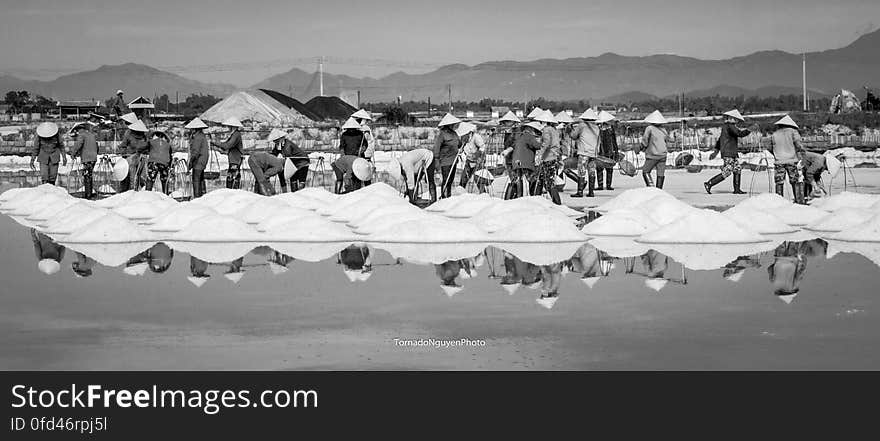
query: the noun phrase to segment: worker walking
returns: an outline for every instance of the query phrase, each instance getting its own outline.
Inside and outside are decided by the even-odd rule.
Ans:
[[[130,113],[128,106],[124,99],[124,92],[121,90],[117,90],[116,95],[111,102],[111,108],[117,118],[120,118],[124,115]]]
[[[746,194],[741,189],[741,174],[742,168],[739,158],[738,143],[739,139],[749,135],[751,131],[737,126],[737,122],[744,122],[745,119],[738,110],[735,109],[724,113],[724,124],[721,129],[721,133],[719,138],[715,145],[715,151],[710,155],[710,159],[714,159],[720,152],[723,162],[721,172],[713,177],[708,181],[704,183],[704,187],[707,193],[711,194],[712,187],[718,184],[733,173],[733,194]]]
[[[598,118],[598,113],[591,108],[579,116],[581,122],[576,125],[572,130],[571,136],[576,148],[576,153],[578,160],[578,182],[577,191],[571,196],[577,198],[584,197],[583,192],[586,186],[588,189],[587,197],[594,197],[597,164],[596,159],[598,154],[599,142],[599,128],[596,122]]]
[[[240,189],[241,185],[241,166],[243,154],[243,146],[241,133],[240,129],[244,126],[236,117],[229,117],[221,124],[231,129],[231,132],[226,141],[219,143],[214,143],[214,145],[227,155],[228,161],[228,165],[226,181],[226,188],[233,189]]]
[[[74,158],[79,157],[81,164],[81,171],[84,189],[83,198],[88,199],[92,199],[95,195],[93,187],[93,171],[97,161],[98,151],[98,146],[94,134],[91,130],[92,126],[90,123],[84,123],[76,126],[77,138],[71,153]]]
[[[772,148],[771,152],[774,157],[774,174],[775,190],[778,195],[784,196],[784,185],[786,174],[792,188],[795,202],[799,204],[805,204],[804,197],[803,179],[799,163],[799,158],[804,152],[801,137],[798,131],[798,126],[790,116],[787,115],[775,123],[777,127],[771,138]]]
[[[556,180],[561,158],[561,140],[558,128],[557,130],[558,121],[554,115],[548,110],[542,115],[537,117],[537,121],[545,123],[541,132],[541,148],[536,154],[535,162],[536,162],[538,176],[536,181],[534,194],[539,195],[545,189],[549,193],[554,204],[561,205],[561,199],[557,189]]]
[[[306,187],[307,175],[308,175],[310,160],[307,154],[296,143],[289,139],[284,131],[277,129],[273,129],[268,136],[269,143],[273,146],[271,152],[274,155],[280,155],[286,159],[290,159],[296,170],[290,178],[281,180],[281,186],[282,192],[287,192],[288,180],[290,185],[290,191],[294,192]]]
[[[513,178],[514,171],[512,161],[512,155],[515,145],[516,140],[520,133],[520,120],[513,112],[509,111],[498,121],[501,126],[501,132],[503,136],[503,149],[500,155],[503,157],[505,169],[508,177],[508,185],[504,195],[505,199],[514,193],[509,191],[514,183]]]
[[[188,169],[192,174],[191,179],[193,188],[192,195],[193,199],[203,196],[206,192],[206,183],[204,173],[207,166],[210,153],[209,144],[206,136],[203,131],[207,126],[201,119],[195,118],[184,127],[190,130],[189,141],[189,148]]]
[[[435,170],[439,169],[441,173],[441,198],[450,197],[455,170],[455,166],[461,145],[461,141],[456,131],[459,125],[462,121],[451,114],[447,113],[438,124],[439,130],[435,137],[433,152],[435,164]]]
[[[285,179],[284,172],[285,160],[266,152],[254,152],[248,156],[248,165],[254,177],[254,192],[261,195],[267,195],[271,196],[275,194],[274,186],[269,180],[274,176],[279,176],[279,179]]]
[[[388,171],[393,180],[399,182],[402,178],[407,188],[405,194],[410,203],[415,203],[417,196],[414,191],[416,183],[423,176],[433,177],[435,173],[434,166],[433,154],[430,150],[421,148],[406,152],[397,159],[393,158],[389,161]],[[436,201],[437,197],[436,183],[432,179],[428,179],[428,185],[432,203]]]
[[[522,131],[517,139],[512,156],[513,174],[511,178],[513,185],[508,187],[508,191],[512,193],[504,199],[512,199],[521,197],[525,195],[525,185],[523,181],[531,182],[536,169],[535,164],[536,153],[543,147],[539,138],[544,127],[541,123],[534,121],[525,124]]]
[[[36,130],[37,137],[34,141],[31,155],[30,168],[36,170],[35,163],[39,162],[42,183],[56,185],[59,162],[66,166],[67,160],[64,150],[64,145],[57,124],[50,122],[44,122],[39,125]]]
[[[154,131],[150,144],[147,169],[146,190],[152,191],[157,175],[159,178],[163,194],[167,194],[171,191],[168,186],[168,182],[169,170],[172,158],[171,145],[166,133],[162,131]]]
[[[125,192],[132,188],[136,189],[140,188],[141,178],[143,171],[142,162],[143,156],[149,154],[149,143],[147,137],[148,130],[145,124],[141,121],[135,121],[129,128],[123,140],[118,146],[120,154],[124,156],[128,164],[129,173],[123,178],[119,185],[119,192]]]
[[[616,118],[607,111],[601,111],[597,119],[599,126],[599,155],[603,160],[597,162],[596,173],[597,184],[596,185],[596,190],[613,190],[612,184],[613,178],[613,168],[618,159],[619,151],[616,132],[613,123]]]
[[[645,151],[645,163],[642,170],[643,177],[645,184],[649,187],[654,186],[652,181],[651,174],[652,170],[656,169],[657,173],[656,188],[662,189],[665,181],[665,172],[667,156],[667,142],[672,140],[667,133],[661,126],[668,122],[660,112],[656,110],[648,116],[643,121],[648,124],[643,134],[640,145]]]

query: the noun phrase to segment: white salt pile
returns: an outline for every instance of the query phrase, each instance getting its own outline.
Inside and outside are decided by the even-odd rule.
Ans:
[[[783,222],[777,217],[767,212],[746,206],[735,206],[723,212],[724,215],[738,224],[742,227],[760,234],[784,234],[797,232],[797,228],[791,226]]]
[[[52,204],[34,212],[34,213],[27,217],[27,220],[39,223],[49,220],[64,210],[82,201],[81,199],[71,198],[67,198],[57,204]]]
[[[488,197],[474,198],[461,201],[441,213],[445,216],[450,218],[459,219],[470,218],[478,214],[479,212],[495,205],[504,203],[503,199]]]
[[[840,232],[830,235],[831,239],[854,242],[880,242],[880,214],[876,214],[866,221],[854,226],[845,229]]]
[[[294,193],[290,193],[290,195],[295,195],[307,198],[325,203],[331,203],[335,201],[339,198],[339,195],[334,194],[321,187],[308,187],[298,191]]]
[[[246,207],[257,200],[264,198],[263,196],[247,192],[243,192],[241,193],[231,195],[217,202],[210,206],[221,215],[227,215],[231,216],[243,208]]]
[[[776,208],[785,207],[793,205],[792,202],[777,194],[773,193],[764,193],[750,197],[738,203],[735,207],[744,208],[748,208],[762,210],[774,209]]]
[[[176,232],[188,226],[190,223],[199,218],[210,215],[217,215],[216,211],[209,207],[189,202],[179,204],[160,216],[153,218],[152,222],[147,228],[152,231],[161,232]]]
[[[354,222],[367,216],[376,211],[390,206],[405,207],[407,206],[412,207],[404,198],[396,198],[389,200],[381,198],[369,198],[352,206],[347,210],[343,211],[339,211],[329,217],[330,221],[347,223]]]
[[[877,214],[874,211],[860,208],[838,208],[831,213],[808,225],[805,228],[810,230],[822,232],[839,232],[863,223],[867,221]]]
[[[315,212],[322,216],[331,217],[338,214],[337,219],[346,220],[347,214],[359,206],[368,205],[375,207],[390,203],[390,201],[383,196],[373,195],[367,195],[358,199],[341,200],[335,203],[326,205]]]
[[[130,198],[129,200],[112,210],[114,212],[128,219],[135,221],[142,221],[149,220],[161,215],[169,210],[173,209],[178,204],[174,199],[162,200],[158,200],[146,202],[142,201],[141,202],[135,201],[135,198]]]
[[[636,208],[649,216],[657,225],[667,225],[686,215],[694,213],[697,209],[668,195],[661,195],[643,202]]]
[[[619,209],[611,211],[586,225],[580,230],[584,233],[590,236],[640,236],[661,226],[653,220],[649,215],[639,210],[629,209]]]
[[[62,243],[70,249],[83,254],[94,260],[100,264],[109,267],[115,267],[126,263],[130,258],[144,251],[152,246],[152,242],[148,241],[144,242],[114,243]]]
[[[556,205],[548,198],[541,196],[529,196],[505,202],[519,201],[545,208],[549,208],[559,212],[564,215],[577,218],[585,216],[585,214],[581,211],[573,209],[564,205]]]
[[[584,242],[586,238],[569,218],[560,214],[552,212],[543,212],[545,213],[532,214],[518,219],[517,222],[492,234],[493,241],[503,242],[523,242],[532,243],[539,242],[543,243],[558,242]]]
[[[594,211],[603,212],[607,212],[619,209],[632,209],[637,208],[645,202],[659,196],[663,196],[673,198],[669,193],[655,187],[645,187],[626,190],[619,195],[593,209]]]
[[[112,209],[120,205],[135,194],[138,192],[130,190],[122,193],[117,193],[109,197],[96,201],[95,204],[100,207],[105,208]]]
[[[92,206],[83,203],[69,207],[52,219],[46,222],[45,233],[52,235],[67,235],[88,224],[112,212],[106,209]]]
[[[12,188],[0,194],[0,211],[6,211],[6,204],[17,198],[24,200],[28,199],[32,199],[41,194],[52,193],[62,195],[67,195],[67,192],[65,188],[47,184],[42,184],[38,186],[26,188]]]
[[[438,216],[431,216],[420,219],[397,223],[370,235],[370,241],[385,242],[427,243],[488,242],[488,236],[484,231],[473,225],[466,222],[442,218]]]
[[[833,212],[843,208],[854,208],[867,209],[871,207],[880,200],[877,195],[865,194],[844,191],[844,192],[828,197],[817,199],[811,202],[811,206],[820,209],[824,211]]]
[[[30,193],[19,196],[11,200],[5,204],[6,213],[12,216],[17,216],[26,217],[49,206],[57,204],[65,200],[72,199],[66,193],[62,194],[51,192],[43,193]]]
[[[357,234],[362,235],[370,235],[388,229],[393,229],[397,224],[417,220],[442,218],[438,215],[429,214],[417,209],[416,211],[411,211],[396,213],[388,213],[373,219],[371,222],[363,222],[352,230]]]
[[[590,240],[589,244],[613,257],[621,258],[628,257],[635,257],[643,255],[649,251],[649,247],[630,238],[616,236],[609,236],[603,237],[599,236]]]
[[[220,215],[210,215],[198,218],[172,236],[172,240],[180,241],[201,242],[250,242],[263,240],[265,237],[250,226],[242,221],[232,216]]]
[[[311,211],[293,207],[289,207],[277,212],[272,216],[265,219],[256,225],[256,230],[262,232],[268,231],[277,225],[291,221],[310,221],[314,219],[318,219],[327,220]]]
[[[429,206],[425,208],[426,211],[440,213],[444,212],[458,204],[466,201],[478,199],[488,199],[492,197],[487,194],[473,194],[468,193],[438,200]]]
[[[360,200],[369,197],[376,197],[389,199],[396,198],[401,198],[400,192],[396,189],[382,182],[377,182],[346,194],[340,195],[336,198],[338,202],[345,204]]]
[[[150,241],[153,237],[137,225],[119,214],[112,213],[107,213],[93,221],[83,225],[70,233],[67,237],[62,240],[66,243],[119,243],[142,242]]]
[[[270,199],[282,201],[293,207],[305,210],[315,211],[333,203],[334,202],[325,202],[321,200],[309,197],[309,196],[302,194],[306,189],[291,193],[282,193],[271,197]]]
[[[695,270],[711,270],[723,267],[740,256],[750,255],[772,250],[776,244],[769,241],[760,243],[742,243],[738,244],[732,243],[719,243],[709,247],[704,244],[691,244],[677,243],[651,244],[651,248],[667,256],[688,268]]]
[[[694,211],[663,227],[647,233],[639,237],[638,241],[644,243],[658,243],[699,244],[750,243],[766,242],[765,238],[754,232],[746,229],[727,217],[712,210],[703,209]]]
[[[264,233],[269,239],[274,242],[278,241],[287,242],[295,241],[300,242],[319,242],[342,241],[350,241],[355,240],[354,234],[345,226],[322,217],[312,217],[292,220],[274,225]]]
[[[534,215],[550,213],[557,216],[564,216],[557,212],[548,210],[531,204],[526,204],[531,206],[521,207],[515,207],[511,210],[496,212],[489,210],[484,211],[469,219],[467,221],[479,227],[488,233],[494,233],[509,227],[513,225],[523,218]]]
[[[283,210],[292,208],[289,204],[282,200],[271,198],[259,198],[242,207],[231,215],[249,224],[257,224]]]
[[[361,216],[353,216],[352,220],[348,224],[348,226],[354,229],[362,226],[366,226],[376,224],[379,219],[392,215],[402,215],[408,213],[417,213],[424,214],[422,210],[411,204],[405,202],[401,204],[392,204],[376,208],[365,215]],[[392,217],[385,220],[393,219]]]
[[[826,216],[828,212],[806,205],[790,204],[789,205],[765,210],[767,212],[775,216],[783,222],[792,226],[805,226],[817,221]]]

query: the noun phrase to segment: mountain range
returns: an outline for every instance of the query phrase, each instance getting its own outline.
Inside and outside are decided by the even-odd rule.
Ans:
[[[540,97],[557,100],[581,100],[623,102],[671,96],[684,92],[690,96],[770,96],[801,93],[802,55],[770,50],[722,60],[705,60],[675,55],[626,56],[610,53],[594,57],[524,61],[493,61],[475,65],[453,64],[422,74],[395,73],[379,78],[362,78],[324,73],[324,95],[335,95],[356,90],[361,92],[362,102],[394,101],[399,96],[406,100],[424,100],[428,98],[437,103],[446,102],[451,93],[451,99],[473,101],[488,97],[520,101]],[[129,63],[118,66],[103,66],[96,70],[63,76],[51,81],[28,81],[8,76],[0,76],[0,92],[23,89],[60,99],[65,98],[109,97],[118,88],[125,90],[128,97],[180,92],[182,97],[192,93],[209,93],[222,97],[236,89],[232,85],[203,83],[143,65]],[[863,86],[879,86],[880,72],[880,30],[864,35],[844,48],[807,53],[807,82],[811,96],[832,95],[842,88],[860,92]],[[316,74],[295,68],[259,82],[253,86],[286,92],[292,89],[294,97],[304,101],[318,94],[319,83]]]

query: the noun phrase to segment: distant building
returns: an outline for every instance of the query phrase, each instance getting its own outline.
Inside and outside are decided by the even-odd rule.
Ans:
[[[90,112],[97,112],[102,105],[100,101],[92,100],[71,100],[67,101],[57,101],[55,114],[61,117],[72,117],[83,118],[87,117]]]
[[[149,100],[143,96],[139,96],[128,104],[129,109],[136,114],[139,119],[143,119],[147,118],[151,115],[153,110],[155,109],[155,105]]]

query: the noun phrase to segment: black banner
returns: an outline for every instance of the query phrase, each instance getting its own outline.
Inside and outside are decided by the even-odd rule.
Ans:
[[[424,372],[53,372],[37,373],[3,372],[5,439],[121,438],[200,436],[238,437],[266,433],[313,433],[327,437],[350,432],[391,434],[416,425],[428,434],[474,424],[502,432],[518,431],[521,426],[585,425],[590,430],[613,430],[625,433],[646,428],[683,430],[704,424],[760,424],[781,427],[797,422],[833,422],[833,415],[844,411],[849,429],[872,411],[873,406],[859,407],[858,402],[871,402],[877,383],[875,374],[709,373]]]

